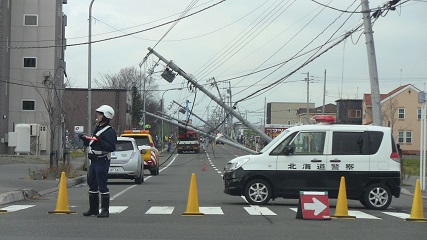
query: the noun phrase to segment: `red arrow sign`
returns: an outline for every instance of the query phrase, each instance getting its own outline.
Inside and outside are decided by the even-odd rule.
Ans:
[[[300,197],[301,202],[302,212],[303,219],[330,219],[330,211],[328,199],[328,195],[326,193],[322,195],[319,195],[319,192],[313,192],[313,194],[310,194],[310,192],[303,192]]]

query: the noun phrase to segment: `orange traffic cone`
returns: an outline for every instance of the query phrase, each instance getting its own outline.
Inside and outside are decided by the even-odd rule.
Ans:
[[[67,187],[66,181],[67,183],[65,172],[62,172],[61,176],[59,189],[56,208],[54,211],[50,211],[47,213],[54,214],[75,214],[76,212],[69,210]]]
[[[196,176],[193,172],[192,174],[189,191],[188,198],[186,213],[185,211],[182,215],[183,216],[203,216],[204,214],[200,212],[199,207],[198,200],[197,185],[196,180]]]
[[[357,217],[353,216],[349,216],[348,213],[348,208],[346,192],[345,178],[346,177],[342,176],[340,181],[340,185],[338,194],[338,198],[336,208],[335,214],[330,218],[337,218],[350,219],[354,219]]]
[[[424,219],[423,207],[423,203],[421,193],[420,185],[420,181],[421,180],[417,179],[416,184],[413,201],[410,217],[405,219],[405,221],[412,221],[423,222],[427,222],[427,220],[425,217]]]
[[[202,171],[207,171],[206,163],[204,161],[204,164],[202,168]]]

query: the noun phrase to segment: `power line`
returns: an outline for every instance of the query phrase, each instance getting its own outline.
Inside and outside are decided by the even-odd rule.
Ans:
[[[195,12],[181,18],[180,18],[173,20],[145,29],[113,37],[98,40],[92,41],[90,43],[97,43],[113,40],[117,39],[134,35],[140,33],[155,29],[175,22],[189,17],[192,16],[209,9],[220,4],[221,3],[225,2],[227,0],[221,0],[221,1]],[[85,45],[90,44],[88,43],[90,42],[83,42],[81,43],[70,44],[60,45],[38,46],[16,47],[6,47],[9,49],[37,49],[46,48],[65,47],[69,47]],[[2,47],[0,46],[0,48],[4,48]]]

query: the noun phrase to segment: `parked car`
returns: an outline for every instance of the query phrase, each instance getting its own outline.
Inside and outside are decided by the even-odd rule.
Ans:
[[[148,169],[152,175],[158,175],[160,166],[159,162],[160,158],[159,152],[155,146],[153,139],[148,130],[125,130],[123,134],[120,135],[123,137],[130,137],[135,139],[139,151],[144,161],[144,169]]]
[[[143,166],[143,162],[142,157],[139,153],[138,147],[136,143],[135,139],[128,137],[117,137],[116,151],[111,153],[111,161],[109,171],[109,178],[129,179],[133,179],[136,184],[140,184],[144,181]]]
[[[135,181],[135,184],[140,184],[144,181],[143,166],[143,162],[141,154],[139,152],[136,142],[133,138],[125,137],[117,137],[116,151],[111,153],[111,159],[110,166],[108,174],[108,179],[130,179]],[[90,162],[88,159],[87,164],[88,171],[90,167]],[[89,177],[87,180],[89,181]]]

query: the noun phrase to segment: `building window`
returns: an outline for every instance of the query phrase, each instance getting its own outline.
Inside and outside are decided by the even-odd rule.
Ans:
[[[420,120],[421,118],[421,114],[422,110],[421,109],[417,109],[417,119]],[[427,116],[427,110],[426,112],[426,118]]]
[[[27,26],[37,26],[38,24],[38,15],[24,15],[24,25]]]
[[[398,142],[401,143],[412,144],[412,131],[399,131],[398,134]]]
[[[405,138],[406,143],[412,143],[412,132],[411,131],[407,131],[406,134],[406,140]]]
[[[37,59],[33,57],[24,57],[23,62],[23,67],[26,68],[36,68],[36,65]]]
[[[361,110],[349,110],[348,113],[348,117],[351,118],[361,118]]]
[[[404,143],[404,132],[403,131],[399,131],[398,134],[398,142],[400,143]]]
[[[399,108],[398,111],[398,119],[405,119],[405,109],[403,108]]]
[[[34,111],[35,109],[35,100],[23,100],[22,103],[22,110],[25,111]]]

